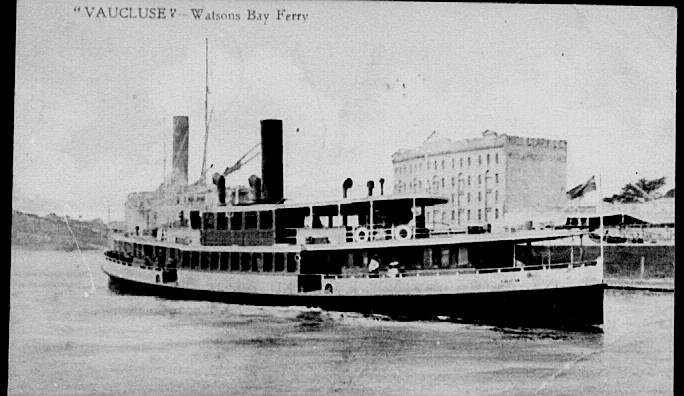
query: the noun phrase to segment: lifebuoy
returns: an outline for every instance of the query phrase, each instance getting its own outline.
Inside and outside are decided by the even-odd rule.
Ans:
[[[357,242],[365,242],[369,240],[369,235],[370,237],[369,230],[365,227],[362,226],[357,228],[354,232],[354,240]]]
[[[412,235],[411,229],[407,226],[406,225],[402,225],[395,228],[395,235],[394,235],[396,240],[406,240],[411,239]]]

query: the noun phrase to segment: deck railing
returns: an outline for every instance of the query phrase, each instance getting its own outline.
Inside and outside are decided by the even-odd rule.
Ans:
[[[579,262],[515,267],[486,268],[436,269],[411,270],[400,272],[395,276],[390,276],[385,273],[375,274],[364,273],[350,274],[319,274],[325,279],[373,278],[388,278],[393,277],[397,278],[418,277],[443,276],[454,275],[471,275],[516,272],[523,272],[553,270],[567,268],[576,268],[594,266],[597,264],[596,260],[588,260]],[[121,260],[106,254],[106,259],[120,265],[132,267],[133,266],[154,271],[175,270],[176,268],[167,268],[151,265],[138,265],[134,263]],[[242,271],[226,271],[222,270],[221,272],[244,272]],[[292,273],[282,273],[292,277]],[[267,272],[263,274],[271,274]]]
[[[297,228],[290,228],[286,229],[287,235],[282,238],[283,243],[297,244],[300,239],[302,243],[309,244],[334,243],[345,242],[359,242],[420,239],[442,237],[467,233],[466,229],[456,229],[452,228],[434,229],[404,225],[386,227],[384,226],[371,226],[320,228],[309,229]],[[307,234],[306,230],[316,230],[316,237],[298,238],[298,231]],[[338,237],[341,228],[343,228],[343,238]],[[329,230],[329,235],[326,235],[326,230]]]
[[[538,271],[568,268],[576,268],[593,266],[597,265],[596,260],[587,260],[581,262],[538,265],[515,267],[485,268],[478,269],[474,268],[450,269],[437,269],[415,270],[410,270],[398,273],[396,277],[402,278],[407,277],[439,276],[454,275],[490,274],[495,273],[518,272]],[[393,277],[383,273],[375,275],[367,273],[351,273],[347,274],[323,275],[325,279],[362,278],[371,278],[378,277],[380,278]]]

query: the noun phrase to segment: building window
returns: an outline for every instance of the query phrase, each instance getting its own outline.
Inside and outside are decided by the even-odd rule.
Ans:
[[[469,168],[471,165],[471,157],[468,157],[467,160],[467,164]]]
[[[469,191],[467,194],[467,202],[470,202],[471,200],[471,194]]]
[[[486,157],[486,162],[488,166],[490,163],[490,154],[487,154]]]
[[[445,168],[445,164],[444,160],[441,160],[441,166],[443,170]]]
[[[437,163],[437,160],[434,160],[434,168],[436,171],[438,167]]]
[[[453,209],[451,212],[451,220],[454,221],[455,219],[455,212]]]
[[[451,177],[451,186],[454,187],[455,185],[455,178],[453,177]]]
[[[478,185],[481,185],[482,183],[481,175],[478,175]]]
[[[445,186],[445,182],[444,178],[441,178],[441,187],[444,188]]]
[[[428,160],[426,163],[427,170],[431,169],[430,168],[430,163]]]
[[[453,192],[451,195],[451,199],[452,205],[455,201],[455,195]]]
[[[441,219],[443,220],[441,220],[444,225],[446,222],[446,212],[443,211],[442,214]]]
[[[478,221],[481,221],[481,209],[478,209]]]
[[[471,219],[471,211],[469,208],[467,211],[467,220],[470,221]]]
[[[471,176],[468,176],[467,181],[467,185],[470,186],[471,184]]]
[[[499,212],[498,208],[495,208],[495,218],[498,219],[499,217]]]
[[[498,183],[499,183],[499,175],[497,172],[495,175],[495,182]]]
[[[495,155],[495,163],[497,163],[498,165],[499,161],[499,157],[497,152]]]
[[[482,165],[482,156],[480,155],[478,155],[478,165]]]
[[[418,181],[418,188],[419,190],[422,189],[422,181]],[[415,181],[414,183],[414,190],[415,188]]]
[[[459,161],[459,167],[462,168],[463,168],[463,158],[460,158]]]
[[[478,202],[481,202],[481,192],[478,191]]]
[[[495,202],[498,202],[499,196],[498,190],[495,190]]]
[[[455,167],[455,159],[453,158],[452,157],[451,164],[452,169],[456,168]]]

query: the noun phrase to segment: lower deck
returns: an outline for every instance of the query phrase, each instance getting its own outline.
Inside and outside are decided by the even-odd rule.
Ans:
[[[177,268],[164,268],[144,265],[140,266],[107,256],[102,270],[110,276],[142,283],[153,284],[165,287],[222,292],[277,295],[366,296],[389,295],[425,295],[483,293],[507,291],[551,289],[603,284],[603,269],[596,261],[580,262],[569,264],[545,265],[522,267],[508,267],[473,269],[418,270],[401,272],[390,276],[386,274],[350,274],[344,275],[322,274],[243,272],[226,272]]]
[[[389,295],[385,294],[347,296],[339,294],[298,293],[285,295],[277,294],[258,294],[234,291],[218,291],[207,289],[191,289],[132,280],[110,274],[110,287],[118,293],[156,295],[164,298],[197,300],[256,305],[281,306],[300,306],[319,307],[327,310],[389,315],[401,319],[433,319],[438,316],[447,316],[451,320],[476,323],[551,327],[590,327],[603,325],[603,308],[604,284],[529,290],[506,290],[487,292],[444,294]]]

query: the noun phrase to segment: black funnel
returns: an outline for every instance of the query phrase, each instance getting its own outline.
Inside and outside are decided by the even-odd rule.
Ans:
[[[264,203],[277,203],[283,199],[283,143],[282,120],[271,119],[261,120],[261,147],[262,169],[262,177],[261,194]]]

